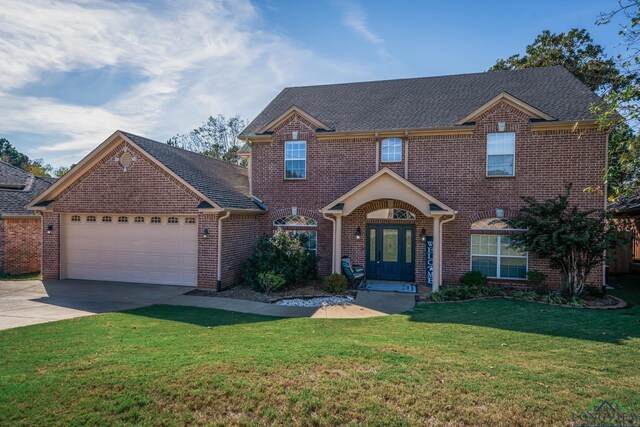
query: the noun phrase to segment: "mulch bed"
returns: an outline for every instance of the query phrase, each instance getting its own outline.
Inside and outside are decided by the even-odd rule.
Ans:
[[[528,302],[533,302],[550,305],[556,305],[566,307],[609,310],[626,308],[629,306],[627,302],[620,298],[610,295],[604,295],[603,297],[589,296],[585,296],[582,300],[586,306],[582,307],[578,307],[568,304],[555,304],[536,300]],[[505,296],[491,296],[471,299],[451,301],[438,301],[438,302],[427,300],[421,296],[417,302],[438,304],[443,303],[451,303],[491,299],[511,299],[523,301],[528,301],[508,295]]]
[[[234,285],[219,292],[196,289],[187,293],[187,295],[238,299],[262,302],[271,303],[284,298],[304,298],[330,296],[335,296],[324,291],[320,281],[314,281],[308,283],[303,286],[278,292],[274,292],[268,295],[254,290],[248,285]]]

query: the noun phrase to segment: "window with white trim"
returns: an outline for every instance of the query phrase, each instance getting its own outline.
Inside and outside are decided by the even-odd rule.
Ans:
[[[416,218],[415,214],[406,210],[402,209],[392,209],[386,208],[367,213],[366,218],[369,219],[381,219],[404,220],[415,220]]]
[[[87,222],[96,222],[96,216],[92,215],[88,215],[90,216],[87,216],[86,221]]]
[[[499,133],[491,133],[487,134],[487,176],[514,176],[515,172],[514,166],[515,162],[515,133],[511,132],[503,132]]]
[[[178,224],[179,222],[179,221],[177,217],[169,217],[167,221],[168,224]]]
[[[402,140],[399,138],[386,138],[382,140],[381,153],[381,162],[402,162]]]
[[[305,243],[307,249],[317,253],[317,230],[299,229],[286,229],[290,227],[316,227],[318,222],[314,219],[309,217],[298,215],[289,215],[274,220],[272,224],[291,236],[297,236],[302,235],[306,236]]]
[[[118,223],[128,223],[128,217],[126,216],[122,216],[118,217]]]
[[[516,248],[511,246],[511,237],[507,235],[479,234],[471,234],[471,270],[480,272],[487,277],[491,278],[512,279],[525,279],[528,267],[528,254]]]
[[[103,216],[102,218],[102,222],[110,222],[108,223],[112,222],[112,217],[110,216]]]
[[[136,216],[134,219],[134,223],[143,223],[145,222],[145,218],[141,216]]]
[[[161,218],[159,217],[153,217],[150,219],[150,223],[161,223]]]
[[[312,251],[317,253],[317,230],[284,230],[284,232],[293,237],[300,236],[305,236],[305,246],[308,251]]]
[[[71,217],[71,221],[74,222],[79,222],[81,221],[81,217],[78,215],[74,215]]]
[[[285,179],[306,179],[306,141],[285,141]]]

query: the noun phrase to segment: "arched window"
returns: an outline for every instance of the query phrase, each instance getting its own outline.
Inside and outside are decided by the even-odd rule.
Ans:
[[[96,222],[96,216],[92,215],[88,215],[90,216],[87,216],[86,221],[89,222]]]
[[[317,227],[317,221],[313,218],[297,215],[284,216],[273,221],[273,225],[284,230],[284,232],[292,236],[302,235],[306,236],[306,246],[309,251],[317,252],[317,230],[300,230],[294,228],[309,227]],[[290,227],[293,229],[286,229]]]
[[[304,227],[313,227],[317,226],[317,221],[312,218],[303,216],[295,215],[284,216],[273,221],[273,225],[281,227],[293,226]]]
[[[169,217],[167,221],[168,224],[178,224],[179,222],[179,221],[177,217]]]
[[[416,218],[415,214],[406,210],[402,209],[392,209],[386,208],[371,212],[366,215],[367,219],[380,219],[403,220],[415,220]]]
[[[161,223],[161,218],[159,217],[153,217],[150,219],[150,223]]]
[[[472,224],[471,245],[471,270],[478,271],[490,278],[513,279],[526,279],[528,267],[528,254],[512,245],[511,236],[503,232],[508,231],[516,232],[521,230],[516,229],[508,218],[488,218],[477,221]],[[497,231],[501,234],[491,233]]]
[[[145,222],[145,218],[141,216],[136,216],[134,219],[134,223],[143,223]]]

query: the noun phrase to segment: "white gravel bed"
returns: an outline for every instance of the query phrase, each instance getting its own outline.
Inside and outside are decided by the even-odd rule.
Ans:
[[[317,307],[339,305],[349,304],[349,303],[353,302],[354,298],[350,296],[341,297],[333,296],[328,297],[302,298],[296,298],[282,299],[274,303],[277,305],[289,306],[304,307]]]

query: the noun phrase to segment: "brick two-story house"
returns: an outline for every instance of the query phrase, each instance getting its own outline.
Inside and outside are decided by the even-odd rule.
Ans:
[[[572,201],[586,209],[604,207],[604,194],[583,189],[602,187],[602,176],[606,163],[607,133],[598,129],[589,107],[600,99],[563,67],[544,68],[424,78],[286,88],[240,134],[248,144],[242,153],[250,165],[245,169],[120,131],[115,133],[30,205],[43,215],[43,274],[45,278],[76,278],[195,285],[214,289],[240,281],[240,266],[259,236],[279,228],[309,235],[309,248],[319,254],[321,275],[339,271],[342,255],[366,267],[368,278],[386,281],[415,282],[421,291],[457,281],[467,270],[480,270],[494,282],[521,285],[528,269],[543,270],[557,286],[560,279],[547,262],[509,248],[510,218],[523,204],[521,196],[548,198],[561,193],[568,182],[574,183]],[[592,281],[601,282],[601,272],[595,272]]]

